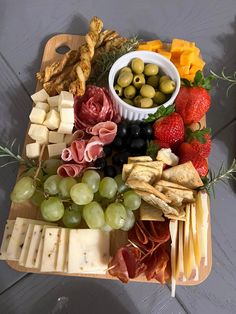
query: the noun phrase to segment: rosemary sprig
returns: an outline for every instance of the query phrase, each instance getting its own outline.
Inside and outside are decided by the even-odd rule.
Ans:
[[[230,83],[230,84],[227,89],[226,92],[226,94],[228,97],[230,89],[235,85],[236,85],[236,71],[230,76],[231,75],[226,75],[225,72],[225,67],[224,67],[221,72],[221,75],[216,74],[216,73],[211,70],[210,71],[213,76],[217,79],[225,81]]]
[[[234,159],[231,165],[228,169],[225,168],[223,162],[217,174],[212,170],[209,170],[209,172],[208,176],[205,181],[205,183],[203,187],[203,189],[206,189],[209,194],[212,191],[215,198],[215,190],[214,188],[216,183],[221,182],[225,184],[226,184],[228,180],[236,180],[236,159]]]
[[[14,163],[18,163],[27,167],[28,169],[36,166],[35,162],[34,161],[30,161],[26,159],[23,158],[20,154],[20,146],[18,145],[16,154],[15,152],[14,154],[14,147],[16,143],[16,139],[15,138],[11,144],[6,146],[0,145],[0,158],[7,158],[9,161],[6,162],[1,165],[0,164],[0,168],[2,168],[9,165]]]
[[[136,50],[139,44],[140,40],[138,40],[137,36],[134,37],[129,39],[123,43],[121,47],[117,48],[118,47],[113,47],[108,51],[104,50],[104,52],[102,52],[95,58],[93,71],[89,80],[89,84],[101,85],[102,84],[107,80],[110,69],[114,62],[123,55],[129,52]]]

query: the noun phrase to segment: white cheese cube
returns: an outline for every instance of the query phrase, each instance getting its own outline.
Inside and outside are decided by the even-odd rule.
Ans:
[[[54,109],[58,107],[59,95],[56,96],[48,97],[48,100],[47,98],[48,103],[50,106],[50,107]]]
[[[180,158],[173,153],[172,152],[170,148],[163,148],[159,150],[157,155],[156,160],[161,161],[170,166],[174,166],[178,165],[179,159]]]
[[[60,112],[61,121],[67,123],[74,123],[74,109],[72,108],[62,108],[61,107]]]
[[[61,91],[60,96],[59,94],[58,105],[60,111],[60,108],[72,108],[74,105],[74,101],[73,94],[69,92],[65,91]]]
[[[53,157],[57,157],[60,156],[64,148],[66,148],[66,144],[64,143],[59,143],[55,144],[52,144],[48,145],[48,152],[49,158]]]
[[[60,116],[58,112],[56,110],[52,109],[47,113],[46,118],[46,119],[43,124],[46,126],[47,126],[48,129],[53,130],[58,129],[60,122]]]
[[[108,267],[109,255],[110,240],[110,236],[109,232],[93,229],[70,229],[69,234],[69,240],[68,263],[68,273],[80,273],[101,274],[105,274]]]
[[[32,95],[31,96],[32,99],[35,104],[38,102],[43,102],[47,101],[47,99],[49,96],[45,90],[43,89],[41,89],[41,90],[37,92]]]
[[[66,271],[66,267],[68,251],[69,233],[69,229],[65,228],[61,228],[60,232],[58,248],[58,252],[56,266],[56,270],[57,272],[61,272]]]
[[[35,143],[31,143],[26,145],[26,156],[31,159],[38,158],[40,155],[40,144],[36,142]]]
[[[59,133],[55,131],[49,131],[49,143],[63,143],[64,141],[64,134]]]
[[[45,102],[37,102],[37,105],[36,103],[35,108],[43,109],[46,113],[47,112],[49,111],[49,104]]]
[[[31,112],[29,116],[29,118],[32,123],[41,124],[44,122],[46,115],[46,111],[42,109],[34,107]]]
[[[73,140],[73,134],[66,134],[64,138],[64,141],[68,147],[72,142]]]
[[[15,220],[7,220],[7,221],[4,232],[1,246],[0,253],[0,260],[6,260],[7,256],[7,250],[11,237],[15,222]]]
[[[44,272],[48,272],[55,271],[56,269],[57,256],[58,250],[59,236],[60,228],[46,228],[45,233],[44,243],[43,246],[42,259],[41,263],[40,270]]]
[[[48,136],[49,132],[46,126],[42,125],[35,124],[31,124],[30,128],[29,129],[28,134],[32,139],[36,141],[40,144],[47,144],[48,142]]]
[[[61,122],[58,129],[58,133],[68,134],[72,134],[74,126],[74,124],[73,123],[69,123]]]

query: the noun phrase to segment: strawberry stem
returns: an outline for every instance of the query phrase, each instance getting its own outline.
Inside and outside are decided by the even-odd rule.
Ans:
[[[193,131],[189,128],[186,128],[185,135],[187,141],[190,142],[195,139],[199,141],[199,142],[203,144],[206,143],[207,139],[206,141],[205,135],[208,134],[210,135],[211,133],[211,128],[204,128],[199,130]]]
[[[199,71],[196,72],[195,77],[193,82],[190,82],[190,81],[186,79],[182,79],[183,84],[188,87],[201,87],[207,90],[210,90],[212,88],[211,81],[216,78],[215,77],[214,75],[210,75],[206,77],[205,78],[203,72],[199,70]]]
[[[145,123],[149,123],[157,120],[165,116],[167,116],[171,114],[175,111],[175,106],[174,104],[167,107],[165,107],[162,105],[159,107],[158,107],[157,111],[153,114],[149,114],[147,118],[143,120]]]

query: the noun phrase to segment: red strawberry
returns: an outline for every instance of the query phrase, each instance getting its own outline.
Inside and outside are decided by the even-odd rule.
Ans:
[[[181,144],[179,151],[180,163],[182,164],[186,162],[190,161],[194,164],[193,165],[198,172],[200,176],[206,176],[208,172],[208,165],[206,159],[203,158],[203,157],[196,153],[196,151],[192,148],[191,144],[185,142]]]
[[[209,128],[204,128],[200,130],[192,131],[192,130],[188,128],[186,131],[186,135],[188,143],[190,143],[192,147],[198,154],[204,158],[206,158],[209,156],[211,149],[211,134],[210,136],[211,129]]]
[[[208,110],[210,106],[211,100],[211,98],[209,94],[204,88],[200,87],[190,87],[182,86],[177,96],[175,101],[176,107],[176,112],[177,112],[182,116],[183,120],[186,125],[199,122],[200,120],[205,114]]]
[[[171,114],[164,117],[160,118],[154,123],[153,127],[153,131],[154,137],[157,141],[158,144],[163,148],[177,148],[184,140],[184,125],[183,120],[179,114],[175,112],[171,113]]]

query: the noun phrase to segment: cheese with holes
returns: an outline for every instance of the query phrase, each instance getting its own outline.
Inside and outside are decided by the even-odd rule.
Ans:
[[[54,130],[58,128],[60,123],[60,116],[58,112],[54,109],[52,109],[47,113],[46,118],[43,124],[49,129],[52,130]]]
[[[47,100],[49,96],[45,90],[43,89],[41,89],[41,90],[37,92],[32,95],[31,96],[32,99],[35,104],[38,102],[43,102],[47,101]]]
[[[56,132],[57,131],[49,131],[49,143],[63,143],[64,141],[64,134]]]
[[[7,250],[12,233],[14,227],[15,221],[16,220],[7,220],[7,221],[4,232],[1,246],[0,251],[0,260],[5,260],[7,257]]]
[[[109,232],[93,229],[70,229],[69,234],[69,240],[68,263],[68,273],[80,273],[101,274],[105,274],[108,267],[109,256],[110,236]]]
[[[37,105],[36,103],[35,108],[43,109],[46,113],[47,112],[49,111],[49,104],[45,102],[37,102]]]
[[[36,141],[40,144],[47,144],[48,142],[48,138],[49,132],[46,126],[42,125],[35,124],[31,124],[29,129],[28,134],[32,139]]]
[[[68,251],[69,232],[69,229],[65,228],[61,228],[60,230],[58,248],[58,252],[56,266],[56,270],[57,272],[61,272],[66,271],[66,267]]]
[[[33,107],[29,116],[30,121],[33,123],[38,124],[42,124],[44,122],[46,115],[46,111],[42,109],[34,107]]]
[[[10,260],[19,260],[24,243],[29,224],[39,223],[39,222],[35,220],[17,217],[14,226],[7,250],[7,259]],[[46,223],[44,222],[40,222],[41,223]]]
[[[51,109],[55,109],[56,108],[57,110],[58,105],[59,95],[56,96],[48,97],[47,102],[48,100],[48,104],[49,104]]]
[[[64,143],[59,143],[55,144],[49,144],[48,147],[48,152],[49,158],[53,157],[57,157],[60,156],[64,148],[66,148],[66,144]]]
[[[60,96],[59,94],[58,104],[59,112],[61,108],[73,108],[74,104],[74,101],[73,94],[67,91],[61,91]]]
[[[61,107],[60,112],[61,121],[67,123],[72,123],[73,125],[74,121],[74,108],[62,108]]]
[[[61,122],[58,129],[58,133],[68,134],[72,134],[74,125],[73,123],[69,123]]]
[[[56,270],[57,255],[58,251],[59,236],[60,228],[55,228],[51,227],[53,228],[46,228],[45,231],[45,236],[43,245],[42,258],[41,262],[40,271],[45,272],[51,272]]]
[[[38,158],[40,154],[40,144],[36,142],[34,143],[30,143],[26,145],[26,156],[31,159]]]

